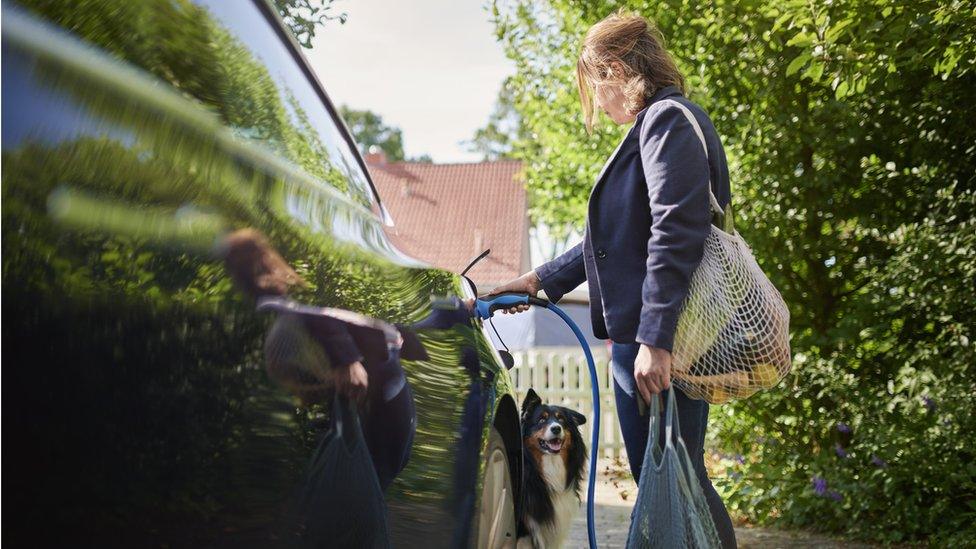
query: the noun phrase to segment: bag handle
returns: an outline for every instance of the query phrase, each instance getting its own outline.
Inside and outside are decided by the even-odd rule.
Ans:
[[[661,437],[660,431],[663,423],[665,443],[664,448],[675,449],[675,440],[680,438],[680,430],[675,393],[676,388],[672,387],[668,392],[667,400],[662,394],[653,395],[649,407],[649,432],[648,443],[645,453],[645,461],[653,457],[653,448],[657,446]],[[660,465],[655,463],[656,467]]]
[[[331,415],[331,423],[332,428],[339,437],[343,437],[348,404],[345,400],[339,393],[339,391],[335,391]]]
[[[676,397],[675,394],[676,389],[672,386],[668,391],[667,402],[665,412],[665,418],[666,446],[674,447],[674,440],[680,437],[680,426],[677,411]]]
[[[660,395],[653,395],[648,406],[648,415],[649,427],[648,440],[644,452],[644,468],[646,469],[648,464],[652,464],[655,471],[660,469],[663,465],[664,461],[664,454],[656,455],[660,438],[662,406]],[[641,477],[641,483],[645,482],[643,474]],[[636,398],[640,399],[639,394]]]
[[[703,132],[697,120],[687,107],[679,102],[671,99],[663,99],[658,101],[660,103],[667,103],[675,106],[680,109],[691,125],[702,145],[706,158],[708,162],[708,152],[706,143]],[[710,174],[710,165],[707,170],[709,180],[708,189],[710,206],[713,214],[723,214],[724,212],[719,203],[712,190]],[[646,112],[642,126],[647,123],[648,117]],[[641,136],[645,134],[642,127]]]
[[[359,417],[354,403],[351,403],[347,397],[340,395],[337,389],[334,395],[331,413],[331,426],[336,436],[343,440],[347,448],[351,449],[356,444],[359,425]]]

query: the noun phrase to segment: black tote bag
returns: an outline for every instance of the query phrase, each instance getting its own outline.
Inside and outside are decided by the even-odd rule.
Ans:
[[[346,398],[336,395],[331,412],[331,426],[316,449],[306,476],[300,497],[299,518],[301,522],[302,546],[320,548],[386,548],[390,546],[384,497],[369,453],[364,440],[357,410]]]

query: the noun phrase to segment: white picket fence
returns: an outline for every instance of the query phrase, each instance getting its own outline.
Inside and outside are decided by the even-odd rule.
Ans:
[[[587,416],[587,423],[580,428],[588,445],[590,440],[590,428],[593,423],[593,410],[590,387],[590,376],[583,351],[576,347],[540,347],[525,351],[514,352],[515,366],[510,373],[517,389],[520,403],[529,388],[533,388],[546,403],[563,406],[580,412]],[[623,441],[616,415],[609,356],[605,349],[594,348],[593,353],[597,368],[601,400],[601,421],[600,456],[607,458],[624,457]]]

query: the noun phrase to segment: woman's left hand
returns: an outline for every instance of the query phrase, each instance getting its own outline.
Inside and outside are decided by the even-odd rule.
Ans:
[[[634,375],[636,386],[645,403],[649,404],[653,396],[670,387],[670,379],[672,356],[670,352],[666,350],[642,344],[635,360]]]

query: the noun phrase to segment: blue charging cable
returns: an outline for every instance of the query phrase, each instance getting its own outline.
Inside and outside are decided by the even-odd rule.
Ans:
[[[599,386],[596,367],[591,350],[580,328],[563,310],[546,300],[525,294],[505,293],[488,297],[476,299],[475,312],[482,320],[488,320],[498,309],[507,309],[520,305],[532,305],[546,308],[560,317],[574,332],[584,352],[589,369],[594,416],[592,421],[587,498],[587,526],[589,545],[591,549],[597,549],[595,526],[594,502],[601,413],[600,405]]]

